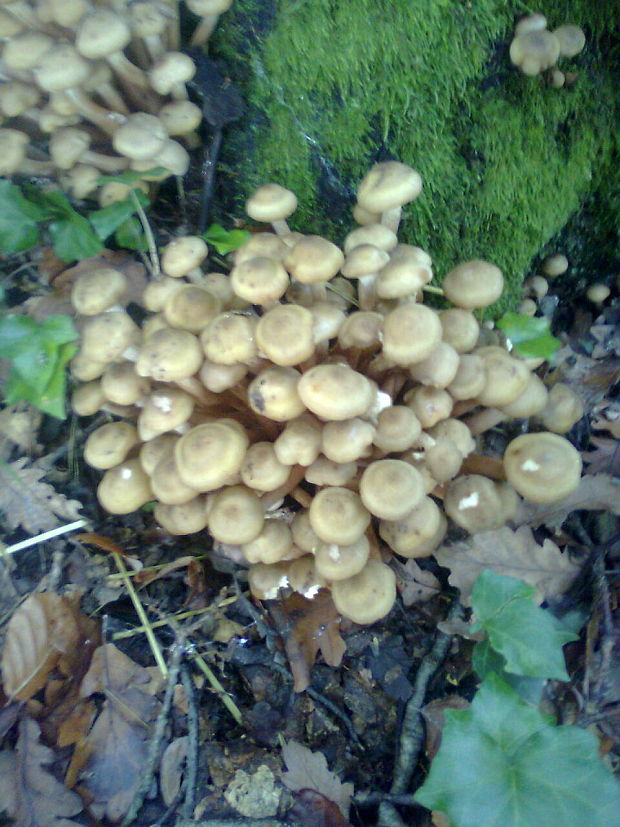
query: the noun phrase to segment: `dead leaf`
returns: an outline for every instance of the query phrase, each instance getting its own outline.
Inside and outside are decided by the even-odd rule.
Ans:
[[[537,543],[529,526],[523,525],[514,531],[507,527],[474,535],[465,540],[448,545],[443,545],[433,554],[440,565],[450,569],[449,583],[460,590],[460,601],[466,606],[471,606],[471,589],[479,574],[487,568],[497,573],[522,580],[536,588],[538,602],[559,597],[567,590],[579,572],[579,567],[549,539],[545,539],[541,546]]]
[[[30,454],[40,451],[40,447],[36,442],[36,436],[43,418],[42,413],[29,405],[23,410],[18,410],[18,405],[11,405],[0,412],[0,434]]]
[[[73,606],[67,598],[52,593],[32,594],[14,613],[8,625],[2,655],[2,670],[4,690],[9,698],[27,700],[44,686],[50,673],[59,662],[63,654],[75,651],[79,640],[79,633]]]
[[[593,451],[582,452],[582,457],[584,461],[588,466],[587,473],[591,474],[606,473],[613,477],[620,477],[620,439],[615,439],[591,436],[589,442],[595,446]]]
[[[281,602],[271,604],[270,611],[284,642],[286,652],[294,679],[294,689],[298,692],[304,691],[310,684],[310,671],[320,650],[327,665],[338,667],[347,648],[340,634],[340,617],[327,590],[322,589],[311,600],[295,592]]]
[[[77,823],[69,818],[79,813],[83,809],[80,797],[63,786],[46,767],[56,759],[52,750],[40,743],[40,730],[36,722],[30,718],[25,718],[20,722],[19,737],[15,753],[0,753],[0,808],[5,809],[14,820],[16,827],[76,827]]]
[[[287,811],[287,820],[291,821],[300,827],[350,827],[350,822],[345,818],[336,804],[317,791],[310,789],[303,789],[294,794],[295,804]]]
[[[445,720],[445,710],[450,709],[463,710],[468,708],[470,704],[466,699],[458,695],[448,695],[442,698],[436,699],[423,706],[421,710],[426,726],[426,751],[429,758],[432,761],[439,748],[441,741],[441,736]]]
[[[583,475],[576,491],[564,499],[556,503],[548,504],[536,504],[522,501],[515,521],[521,524],[525,524],[535,527],[545,524],[549,528],[556,529],[560,527],[569,514],[579,509],[590,510],[604,510],[616,514],[620,514],[620,480],[614,479],[607,474]]]
[[[60,524],[60,518],[71,522],[80,518],[79,509],[83,506],[78,501],[67,499],[64,494],[56,492],[52,485],[41,481],[48,470],[36,463],[28,464],[28,458],[23,457],[14,462],[0,465],[0,509],[4,512],[7,526],[11,531],[21,526],[30,534],[35,534],[52,529]]]
[[[343,815],[348,818],[350,801],[354,791],[353,783],[342,783],[338,777],[328,769],[326,758],[321,752],[314,752],[294,740],[290,740],[282,747],[282,754],[287,770],[282,776],[282,781],[287,788],[295,792],[307,789],[314,790],[337,805]]]
[[[433,573],[420,568],[415,559],[411,558],[403,565],[398,567],[399,580],[401,581],[401,586],[400,591],[404,606],[407,607],[417,604],[426,602],[436,596],[441,590],[440,583]]]
[[[188,745],[188,737],[184,736],[175,739],[168,744],[162,756],[160,764],[160,786],[162,797],[166,806],[170,806],[173,802],[178,794],[180,789],[183,776],[183,769],[187,757]]]

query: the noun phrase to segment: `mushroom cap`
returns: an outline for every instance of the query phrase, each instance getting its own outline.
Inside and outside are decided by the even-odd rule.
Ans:
[[[289,421],[282,432],[274,442],[274,449],[280,462],[286,465],[300,465],[307,467],[318,458],[321,449],[322,437],[321,426],[310,414],[302,414],[301,416]]]
[[[338,463],[348,463],[368,454],[375,432],[375,427],[370,423],[357,417],[351,419],[327,422],[324,426],[322,432],[322,451],[327,458]]]
[[[242,261],[240,264],[234,266],[230,274],[231,285],[236,295],[252,304],[262,305],[269,304],[279,300],[287,290],[289,283],[289,276],[281,263],[277,260],[265,257],[256,257]]]
[[[232,255],[234,264],[240,264],[244,261],[258,257],[263,257],[275,259],[281,261],[285,258],[288,253],[289,248],[279,236],[270,232],[261,232],[252,234]]]
[[[507,479],[519,493],[530,502],[541,503],[553,503],[563,499],[576,490],[579,484],[582,467],[582,463],[580,455],[568,440],[556,434],[545,432],[521,435],[510,442],[505,451],[503,460]]]
[[[286,219],[297,209],[297,198],[293,192],[275,183],[270,183],[261,186],[254,192],[246,202],[245,209],[249,217],[257,221],[267,223]]]
[[[244,378],[247,373],[247,366],[241,363],[230,365],[223,365],[205,358],[199,372],[199,377],[205,388],[214,393],[220,393],[234,387]]]
[[[391,549],[401,556],[408,557],[426,556],[433,551],[426,551],[426,544],[437,535],[441,525],[441,513],[435,501],[428,496],[424,496],[403,518],[395,521],[381,520],[379,524],[379,534]]]
[[[133,405],[143,398],[149,391],[149,381],[136,373],[134,363],[129,361],[110,363],[106,368],[101,378],[101,389],[106,399],[116,404],[123,405]]]
[[[478,340],[480,329],[479,323],[471,311],[457,307],[439,311],[439,317],[442,327],[442,339],[460,353],[467,353],[474,348]]]
[[[537,31],[546,29],[547,25],[547,20],[545,16],[539,13],[534,13],[523,17],[518,21],[515,27],[515,35],[519,35],[524,34],[529,31]]]
[[[181,479],[176,462],[175,462],[174,449],[164,453],[150,475],[151,485],[155,498],[166,505],[179,505],[187,503],[196,497],[196,489],[188,485]]]
[[[149,80],[153,89],[161,95],[169,95],[177,85],[185,83],[192,79],[196,71],[196,65],[191,57],[181,52],[167,52],[155,61],[148,73]]]
[[[461,420],[453,418],[448,418],[440,422],[428,430],[427,434],[431,436],[434,440],[448,439],[452,441],[462,456],[463,457],[467,456],[475,450],[475,441],[468,426]]]
[[[76,29],[75,41],[78,51],[85,57],[93,60],[104,58],[113,53],[122,51],[129,43],[131,39],[131,30],[125,19],[114,10],[98,8],[90,11],[80,19]]]
[[[158,113],[159,117],[166,129],[167,133],[171,136],[187,135],[199,127],[202,121],[202,109],[194,103],[188,100],[175,100],[162,106]]]
[[[305,475],[306,481],[312,484],[320,486],[343,486],[350,482],[356,475],[357,471],[357,462],[341,463],[337,463],[321,455],[317,459],[308,466]]]
[[[551,67],[556,63],[560,55],[560,42],[554,34],[544,29],[537,29],[528,31],[515,37],[510,45],[509,53],[511,62],[519,68],[525,75],[534,76]]]
[[[228,480],[240,471],[249,444],[249,440],[243,428],[231,420],[224,419],[199,425],[191,429],[179,439],[175,445],[175,457],[180,477],[189,486],[198,491],[206,492],[215,490],[226,484]],[[242,542],[223,540],[223,542]]]
[[[197,496],[187,502],[180,504],[171,504],[157,503],[154,512],[155,520],[169,533],[175,535],[185,535],[195,533],[204,529],[207,524],[207,516],[204,496]]]
[[[12,129],[6,128],[0,130],[0,175],[11,175],[17,171],[26,157],[29,141],[29,136],[20,131]]]
[[[123,461],[129,452],[139,441],[138,433],[135,425],[125,422],[110,422],[98,428],[90,434],[85,443],[83,454],[85,461],[94,468],[105,470],[112,468]]]
[[[332,597],[335,605],[340,614],[356,623],[367,625],[375,622],[388,614],[394,604],[396,597],[396,579],[393,570],[378,560],[370,559],[362,570],[349,579],[334,581],[332,585]]]
[[[262,504],[258,496],[252,491],[241,484],[224,488],[214,494],[208,517],[208,524],[209,530],[213,537],[220,542],[231,544],[246,544],[257,538],[264,526],[264,512]]]
[[[567,433],[584,414],[584,406],[578,395],[567,385],[563,383],[556,383],[550,390],[546,399],[546,404],[540,415],[541,421],[547,430],[559,434]]]
[[[326,487],[319,491],[314,497],[309,510],[309,518],[311,526],[321,540],[327,543],[334,543],[340,545],[348,545],[354,543],[365,531],[370,521],[370,515],[364,506],[360,497],[353,491],[340,487]]]
[[[564,254],[558,253],[549,256],[545,258],[542,264],[542,272],[550,278],[553,278],[564,273],[568,269],[569,263],[567,258]]]
[[[393,405],[380,412],[378,416],[373,442],[379,449],[388,453],[405,451],[413,445],[420,435],[421,431],[421,424],[412,410],[407,405]]]
[[[188,331],[165,327],[153,333],[141,346],[136,364],[136,370],[139,375],[153,378],[157,381],[168,382],[189,377],[197,372],[203,360],[203,354],[197,337]]]
[[[117,128],[113,135],[112,141],[114,149],[120,154],[132,159],[139,160],[150,159],[162,149],[168,137],[166,130],[162,122],[156,116],[140,112],[129,115],[124,123]]]
[[[298,281],[304,284],[314,284],[327,281],[337,274],[344,262],[344,254],[335,244],[318,235],[309,235],[301,238],[290,250],[284,260],[284,265],[290,274]]]
[[[328,300],[314,303],[309,309],[313,317],[312,336],[315,344],[321,344],[337,337],[341,327],[346,317],[345,312],[337,303]]]
[[[314,554],[315,550],[322,541],[315,532],[310,523],[309,511],[304,509],[295,514],[291,523],[291,530],[293,541],[302,551]]]
[[[511,402],[501,407],[502,411],[510,417],[519,418],[525,418],[539,414],[544,410],[547,403],[548,393],[546,387],[540,378],[532,372],[524,389],[519,396]]]
[[[153,472],[161,459],[165,456],[173,453],[174,445],[179,438],[179,434],[168,433],[164,433],[155,437],[149,441],[143,443],[140,449],[139,456],[140,463],[144,471],[150,476]]]
[[[274,366],[261,371],[248,386],[248,403],[255,412],[275,421],[282,422],[298,417],[305,409],[304,404],[299,396],[298,389],[301,373],[290,367]]]
[[[105,402],[106,398],[102,389],[100,381],[94,380],[81,385],[73,391],[71,398],[71,408],[76,415],[81,416],[90,416],[100,411],[102,406]]]
[[[345,318],[338,332],[338,343],[343,348],[358,348],[363,350],[379,344],[381,340],[381,328],[383,317],[380,313],[372,311],[354,311]]]
[[[342,545],[323,543],[319,543],[314,553],[314,560],[317,573],[328,581],[342,580],[358,574],[366,565],[370,551],[370,543],[365,535],[361,535],[354,543],[347,545]]]
[[[585,35],[582,29],[575,25],[568,24],[556,28],[552,33],[558,40],[560,48],[560,56],[570,58],[574,57],[582,51],[585,46],[586,40]]]
[[[208,254],[208,247],[205,241],[198,236],[186,235],[175,238],[165,246],[162,252],[161,266],[165,274],[173,278],[179,278],[185,275],[198,266],[205,260]]]
[[[353,370],[348,365],[338,364],[319,364],[303,374],[298,385],[299,396],[304,405],[314,414],[325,420],[343,420],[362,415],[367,412],[373,401],[374,392],[372,385],[364,375]]]
[[[164,316],[167,322],[171,327],[195,333],[199,333],[221,311],[221,303],[218,297],[201,285],[191,284],[186,284],[171,294],[166,301],[163,310]]]
[[[370,244],[388,252],[396,248],[398,241],[396,234],[390,229],[384,225],[379,223],[373,223],[356,229],[352,231],[345,237],[344,246],[344,251],[347,255],[356,247],[361,245]]]
[[[425,251],[418,247],[404,244],[399,244],[390,254],[389,260],[379,273],[376,285],[377,295],[383,299],[402,298],[415,295],[426,284],[431,281],[433,275],[431,258]]]
[[[80,275],[76,280],[71,293],[71,301],[75,310],[82,315],[96,315],[102,313],[109,308],[118,303],[127,288],[127,278],[120,270],[110,267],[98,267]]]
[[[357,201],[360,206],[370,212],[381,213],[403,205],[414,199],[420,194],[422,187],[422,178],[417,172],[407,165],[396,161],[388,161],[375,164],[366,174],[358,186]]]
[[[448,418],[451,414],[453,406],[453,400],[450,394],[446,390],[429,386],[419,386],[405,393],[404,401],[413,411],[424,429],[432,427],[442,420]]]
[[[422,477],[416,469],[406,462],[396,459],[383,459],[370,463],[362,474],[359,485],[360,496],[364,505],[371,514],[385,520],[397,520],[401,519],[422,500],[425,492]]]
[[[74,166],[84,152],[88,150],[91,139],[87,132],[78,129],[68,127],[59,129],[52,133],[49,140],[49,149],[51,158],[55,166],[64,170],[69,169]]]
[[[200,335],[200,340],[205,354],[209,360],[221,365],[234,365],[252,360],[257,354],[257,349],[255,337],[258,320],[253,316],[243,315],[229,311],[218,315],[209,322]]]
[[[439,388],[445,388],[454,380],[459,366],[459,353],[448,343],[441,341],[428,357],[421,361],[409,366],[410,375],[417,382]]]
[[[283,485],[288,478],[290,471],[290,466],[282,463],[278,458],[271,442],[264,441],[255,443],[248,448],[240,469],[241,478],[245,485],[252,489],[264,492],[274,491]]]
[[[383,325],[383,352],[386,357],[398,365],[407,366],[425,359],[434,351],[441,342],[442,330],[438,315],[434,310],[424,305],[412,303],[407,303],[396,307],[384,316]]]
[[[195,402],[192,396],[179,388],[167,387],[157,389],[151,392],[144,402],[138,418],[138,428],[141,439],[147,442],[160,434],[173,430],[186,423],[192,414]]]
[[[20,71],[35,69],[39,61],[55,44],[53,39],[48,35],[41,32],[31,31],[24,31],[23,33],[12,36],[8,35],[3,50],[3,62],[9,70]]]
[[[82,85],[88,77],[91,71],[91,66],[77,51],[73,46],[67,43],[54,46],[42,55],[33,69],[35,79],[40,88],[47,92],[61,91]]]
[[[257,323],[255,336],[256,344],[260,355],[265,357],[277,365],[284,366],[293,366],[311,357],[315,350],[314,333],[314,317],[311,311],[299,305],[289,304],[276,306],[266,312]]]
[[[459,526],[472,534],[499,528],[504,524],[504,512],[501,498],[494,482],[486,477],[473,474],[459,477],[448,484],[444,496],[444,509],[447,515]]]
[[[290,527],[283,520],[275,519],[267,519],[264,524],[259,534],[252,540],[242,545],[242,551],[246,560],[252,564],[256,563],[273,564],[288,558],[293,549],[293,541]]]
[[[359,278],[366,275],[378,273],[390,260],[389,254],[384,250],[371,244],[362,244],[352,249],[347,255],[341,268],[341,274],[347,278]]]
[[[505,406],[516,400],[525,390],[529,382],[530,372],[525,362],[512,356],[503,348],[495,346],[488,346],[476,349],[476,354],[482,357],[484,363],[485,379],[485,386],[477,396],[479,403],[488,407],[495,406]]]
[[[486,377],[483,357],[476,354],[463,353],[460,357],[456,373],[454,378],[447,388],[451,396],[456,400],[474,399],[481,393],[486,383]]]
[[[270,564],[258,563],[251,565],[248,571],[248,585],[253,598],[256,600],[268,600],[277,599],[280,589],[286,589],[289,585],[288,572],[289,566],[289,562],[279,562],[281,563]]]
[[[504,285],[503,273],[496,265],[480,260],[471,260],[459,264],[445,276],[442,286],[447,299],[459,307],[468,309],[483,308],[492,304],[500,298]]]
[[[81,340],[81,351],[85,357],[97,362],[109,362],[119,359],[127,348],[135,343],[139,335],[139,329],[128,314],[120,309],[88,317],[82,329]]]
[[[149,479],[143,470],[138,459],[130,459],[106,471],[97,489],[97,497],[102,507],[111,514],[127,514],[140,508],[153,497]]]

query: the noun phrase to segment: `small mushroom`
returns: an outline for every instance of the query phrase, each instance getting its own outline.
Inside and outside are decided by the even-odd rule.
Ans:
[[[364,209],[372,213],[379,213],[381,217],[381,223],[396,232],[399,224],[403,205],[418,197],[422,189],[422,179],[420,174],[407,165],[396,161],[388,161],[375,164],[363,178],[358,187],[357,202]]]
[[[83,453],[85,461],[94,468],[106,470],[112,468],[125,460],[129,452],[139,441],[137,429],[134,425],[126,422],[111,422],[98,428],[90,434],[85,443]]]
[[[323,542],[341,545],[348,545],[357,541],[364,533],[370,521],[370,515],[364,506],[359,495],[353,491],[342,487],[329,486],[324,488],[315,495],[309,510],[310,525]]]
[[[214,494],[208,517],[208,524],[209,530],[213,537],[220,542],[236,545],[249,543],[258,537],[264,525],[264,516],[263,507],[259,498],[254,492],[242,485],[237,485],[223,488]]]
[[[388,566],[377,560],[370,558],[362,571],[350,578],[334,581],[332,585],[332,597],[337,610],[345,617],[356,623],[367,625],[375,622],[388,614],[394,604],[396,597],[396,580],[394,572]]]
[[[271,223],[275,232],[279,236],[287,236],[290,231],[286,219],[297,209],[297,198],[293,192],[275,183],[270,183],[259,187],[246,202],[245,209],[249,217],[260,222]]]
[[[502,293],[504,285],[503,275],[500,269],[493,264],[480,260],[472,260],[461,263],[446,275],[442,284],[446,298],[458,307],[467,309],[484,308],[498,300]]]
[[[383,459],[371,463],[364,471],[360,479],[359,490],[362,502],[371,514],[384,520],[400,520],[414,507],[420,502],[424,495],[424,488],[422,478],[416,469],[404,461],[397,459]]]
[[[560,501],[575,491],[579,484],[582,467],[581,457],[574,447],[563,437],[553,433],[543,432],[518,436],[509,443],[504,454],[503,461],[507,479],[525,499],[535,503],[552,503]]]
[[[106,471],[97,489],[97,496],[102,507],[111,514],[128,514],[140,508],[153,497],[149,479],[143,470],[138,459],[130,459]]]

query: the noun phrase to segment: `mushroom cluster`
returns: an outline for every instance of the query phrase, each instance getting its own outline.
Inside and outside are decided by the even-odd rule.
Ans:
[[[76,0],[22,1],[0,5],[0,35],[3,45],[0,62],[0,175],[54,175],[77,199],[95,194],[99,175],[129,169],[144,171],[162,168],[161,178],[185,174],[189,165],[188,147],[196,146],[196,130],[202,119],[202,109],[188,99],[186,84],[197,70],[193,60],[180,50],[179,0],[133,0],[129,3]],[[230,7],[232,0],[186,0],[187,9],[200,18],[190,42],[193,46],[206,43],[220,15]],[[118,184],[111,184],[98,195],[102,205],[127,195]]]
[[[399,243],[396,232],[402,206],[421,192],[421,176],[404,164],[392,161],[375,165],[360,184],[355,212],[359,226],[347,235],[342,248],[323,237],[290,231],[286,221],[296,208],[295,194],[274,183],[259,188],[246,203],[250,218],[272,224],[273,232],[257,231],[234,254],[230,274],[206,271],[207,247],[199,237],[179,236],[162,250],[162,276],[149,282],[141,299],[147,314],[139,327],[123,306],[124,276],[112,267],[84,272],[74,284],[72,299],[81,329],[79,351],[72,363],[73,376],[83,383],[73,394],[72,409],[81,416],[105,410],[119,418],[94,430],[85,444],[85,461],[103,472],[97,498],[108,513],[126,514],[155,499],[155,519],[172,535],[207,531],[229,555],[249,566],[249,584],[255,598],[274,598],[284,586],[310,595],[320,587],[329,588],[340,614],[360,624],[371,623],[388,613],[396,596],[395,574],[389,564],[392,553],[407,558],[430,556],[443,540],[449,520],[471,533],[499,527],[513,516],[520,495],[539,503],[559,499],[578,484],[581,460],[566,438],[547,432],[519,437],[507,447],[504,480],[490,479],[462,468],[476,446],[475,436],[502,419],[543,415],[553,398],[528,362],[510,353],[493,331],[481,330],[474,311],[491,305],[502,294],[503,273],[491,263],[476,260],[459,263],[443,280],[443,290],[452,307],[438,311],[422,303],[423,291],[433,275],[430,255],[419,247]],[[556,414],[546,427],[556,429]]]
[[[556,65],[560,59],[571,59],[582,51],[586,43],[584,31],[579,27],[571,24],[562,25],[552,31],[547,30],[547,21],[544,15],[535,13],[524,17],[517,23],[509,52],[511,62],[524,74],[530,76],[544,75],[549,85],[558,88],[576,81],[576,73],[563,73]]]

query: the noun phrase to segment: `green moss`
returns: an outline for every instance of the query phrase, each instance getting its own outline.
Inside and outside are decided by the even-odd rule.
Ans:
[[[596,182],[612,175],[617,107],[614,93],[613,52],[604,45],[614,25],[614,11],[605,4],[574,0],[567,17],[562,0],[544,0],[536,8],[547,15],[550,27],[573,21],[587,29],[588,48],[570,64],[580,73],[577,84],[569,89],[549,89],[537,78],[526,78],[511,68],[507,54],[515,19],[528,11],[522,4],[485,0],[464,4],[446,0],[282,0],[277,4],[239,0],[219,40],[250,101],[247,128],[236,133],[227,160],[238,167],[237,205],[254,186],[273,179],[296,191],[301,205],[292,222],[298,229],[326,233],[338,241],[351,226],[350,212],[358,180],[374,161],[397,157],[418,169],[425,179],[423,193],[408,209],[400,237],[429,249],[439,278],[459,260],[480,256],[503,267],[509,287],[502,306],[512,305],[534,257],[564,226]]]

